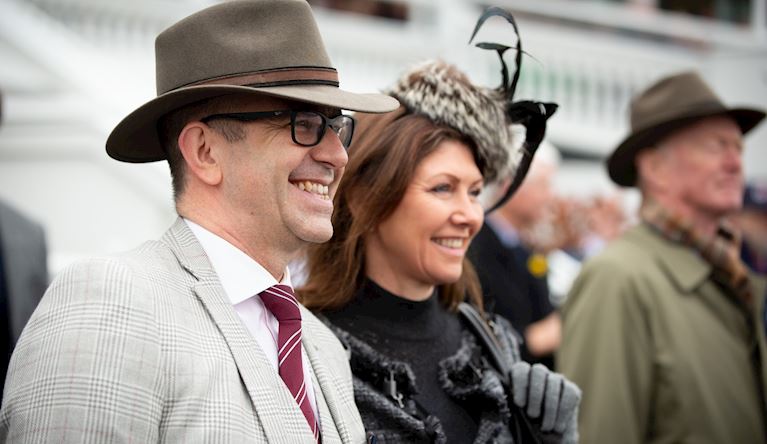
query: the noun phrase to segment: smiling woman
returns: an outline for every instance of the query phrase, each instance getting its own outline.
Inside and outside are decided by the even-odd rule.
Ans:
[[[488,364],[492,360],[473,330],[457,313],[465,300],[483,314],[478,278],[465,253],[483,223],[484,210],[480,197],[486,181],[509,181],[520,153],[514,152],[505,104],[489,91],[475,86],[456,67],[440,62],[429,62],[404,75],[391,93],[405,105],[388,114],[357,116],[354,145],[349,151],[349,162],[334,199],[333,236],[329,242],[309,246],[306,285],[298,291],[303,304],[322,317],[350,351],[356,402],[366,428],[380,442],[514,442],[511,412],[541,419],[535,427],[552,442],[571,442],[577,438],[574,411],[580,394],[576,386],[542,366],[533,368],[520,362],[515,335],[506,320],[484,314],[493,327],[503,365],[519,375],[518,392],[512,396],[505,378],[511,376]],[[542,410],[544,396],[555,401]],[[528,392],[527,379],[538,379],[542,384],[531,384]],[[534,407],[521,414],[529,402]]]
[[[369,278],[398,294],[424,301],[432,295],[434,286],[458,281],[462,273],[464,256],[470,241],[482,225],[483,211],[478,199],[482,186],[482,176],[467,145],[455,140],[444,140],[417,167],[409,185],[396,208],[367,238],[365,270]]]
[[[424,295],[424,285],[446,284],[441,291],[448,306],[454,309],[467,293],[478,304],[482,304],[479,289],[472,277],[471,265],[459,255],[461,273],[451,281],[428,282],[399,279],[398,273],[407,266],[415,266],[416,259],[408,260],[396,257],[400,252],[414,258],[413,250],[419,249],[415,231],[422,229],[412,222],[431,216],[428,209],[415,204],[410,212],[401,204],[411,200],[442,201],[448,216],[452,212],[451,201],[444,202],[444,197],[457,178],[465,178],[462,187],[472,190],[460,190],[473,200],[481,189],[482,177],[474,160],[473,142],[452,128],[436,124],[426,117],[408,113],[403,107],[396,111],[382,116],[358,115],[358,134],[334,202],[333,226],[334,235],[330,242],[310,248],[309,260],[310,277],[302,292],[303,301],[310,309],[333,310],[348,304],[359,286],[359,278],[367,273],[386,274],[385,279],[399,290],[415,289],[418,295]],[[453,229],[468,241],[475,234],[482,222],[481,206],[473,209],[475,222],[470,229],[465,223]],[[449,171],[442,162],[446,156],[442,151],[462,154],[461,158],[451,159],[452,167]],[[475,174],[467,176],[466,167]],[[368,266],[371,261],[379,266]],[[448,171],[456,173],[448,176]]]

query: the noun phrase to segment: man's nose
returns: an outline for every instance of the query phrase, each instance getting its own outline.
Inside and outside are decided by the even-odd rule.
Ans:
[[[742,155],[743,157],[742,149],[736,146],[729,146],[724,155],[724,162],[726,167],[729,171],[738,172],[742,171],[743,166],[743,162]]]
[[[327,130],[324,135],[323,138],[318,145],[312,147],[311,152],[312,158],[319,162],[322,162],[335,169],[344,168],[348,161],[348,154],[336,133],[331,130]]]

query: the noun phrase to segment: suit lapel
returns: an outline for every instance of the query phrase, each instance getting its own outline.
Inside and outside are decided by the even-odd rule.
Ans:
[[[183,267],[198,280],[192,289],[215,323],[227,344],[249,395],[268,442],[273,443],[293,443],[298,435],[305,435],[301,442],[313,442],[312,433],[304,417],[289,391],[260,348],[236,314],[199,242],[183,220],[179,218],[166,235],[165,239]]]
[[[323,444],[340,443],[342,442],[335,424],[334,417],[330,410],[322,389],[322,385],[317,377],[316,373],[313,368],[311,373],[317,406],[318,410]]]
[[[343,404],[339,398],[338,388],[342,383],[336,379],[327,361],[330,357],[322,352],[322,345],[317,339],[319,335],[314,333],[309,322],[302,322],[306,333],[303,337],[302,342],[312,367],[315,383],[315,391],[321,420],[323,444],[347,442],[352,442],[352,438],[344,427],[337,427],[349,419],[349,413],[343,410]],[[302,308],[302,315],[305,319],[308,311]]]

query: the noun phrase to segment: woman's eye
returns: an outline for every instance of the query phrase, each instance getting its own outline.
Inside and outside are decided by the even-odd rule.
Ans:
[[[441,193],[448,192],[452,189],[451,188],[449,184],[441,184],[432,188],[431,191],[434,192]]]
[[[469,194],[473,197],[478,198],[482,191],[482,188],[480,188],[470,189]]]

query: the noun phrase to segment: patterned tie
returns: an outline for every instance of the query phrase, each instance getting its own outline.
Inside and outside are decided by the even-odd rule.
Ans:
[[[279,322],[278,345],[278,351],[279,373],[284,382],[302,411],[314,435],[316,443],[320,443],[320,436],[319,427],[307,395],[302,365],[301,342],[301,317],[299,307],[291,287],[286,285],[278,284],[263,291],[259,295],[267,308]]]

